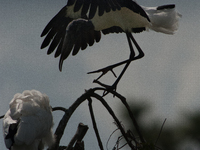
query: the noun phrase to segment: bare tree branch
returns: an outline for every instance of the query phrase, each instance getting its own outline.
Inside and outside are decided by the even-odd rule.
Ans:
[[[53,106],[52,111],[54,111],[60,110],[66,112],[68,110],[66,108],[62,107],[54,107]]]
[[[89,96],[88,100],[88,104],[89,108],[92,121],[94,130],[96,135],[99,146],[101,150],[103,150],[103,147],[101,139],[98,131],[96,123],[95,118],[93,111],[92,104],[92,100]]]
[[[145,143],[145,141],[140,130],[139,125],[138,125],[136,120],[135,117],[134,117],[132,112],[127,102],[126,103],[126,99],[120,99],[125,106],[128,111],[129,115],[136,130],[139,136],[142,143]]]
[[[145,143],[145,141],[140,130],[139,125],[138,125],[136,120],[135,117],[134,117],[132,112],[127,102],[125,97],[115,91],[106,91],[108,92],[119,98],[121,101],[125,106],[128,112],[130,117],[137,132],[139,136],[142,143]],[[101,88],[95,88],[95,90],[105,90],[107,89]]]
[[[83,124],[84,123],[79,123],[76,134],[74,136],[68,145],[67,149],[65,150],[72,150],[73,145],[76,145],[73,147],[79,147],[79,149],[84,150],[84,145],[82,141],[82,140],[86,133],[88,129],[88,126]],[[77,149],[78,148],[74,149],[77,150]]]
[[[132,149],[133,150],[135,149],[134,145],[133,145],[129,139],[128,139],[124,130],[123,127],[122,127],[120,122],[116,116],[113,111],[104,99],[99,95],[95,93],[93,93],[92,97],[94,97],[100,101],[108,111],[113,118],[117,124],[122,134],[126,140],[128,144]]]
[[[88,100],[88,104],[92,122],[93,123],[93,127],[99,144],[100,149],[103,150],[103,146],[96,123],[94,114],[92,106],[92,101],[91,97],[92,97],[100,101],[103,105],[108,111],[115,121],[120,131],[127,142],[127,143],[132,150],[136,150],[137,148],[133,145],[131,141],[134,140],[129,137],[122,126],[120,122],[109,105],[107,103],[103,97],[96,93],[94,92],[101,91],[113,94],[115,96],[120,99],[127,109],[129,113],[129,115],[132,120],[134,127],[135,125],[136,131],[137,131],[140,138],[140,140],[143,144],[145,142],[143,137],[140,131],[136,121],[131,111],[129,106],[126,101],[126,98],[121,95],[115,91],[110,90],[105,87],[98,87],[87,90],[82,96],[81,96],[67,109],[66,109],[62,107],[56,107],[52,108],[53,111],[60,110],[66,112],[60,121],[58,126],[55,132],[56,140],[56,142],[52,148],[49,149],[52,150],[56,150],[59,148],[59,144],[62,137],[64,133],[65,127],[66,127],[69,120],[73,113],[79,106],[82,103],[86,100]],[[75,135],[69,144],[67,149],[70,150],[71,150],[77,138],[76,135],[77,137],[76,133]],[[81,140],[76,142],[77,143],[77,147],[85,147],[80,145],[82,144],[84,145],[84,144]]]
[[[78,106],[88,98],[88,94],[89,96],[92,91],[93,93],[93,90],[89,90],[80,97],[69,107],[60,121],[57,128],[55,132],[56,140],[55,144],[49,149],[52,150],[57,150],[59,146],[60,141],[64,133],[65,127],[66,127],[69,120],[74,111],[76,110]]]

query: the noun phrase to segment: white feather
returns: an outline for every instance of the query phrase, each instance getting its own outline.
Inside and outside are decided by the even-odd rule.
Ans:
[[[161,32],[167,34],[174,34],[176,30],[177,30],[179,25],[178,22],[181,17],[181,14],[178,13],[175,8],[171,8],[159,10],[157,10],[157,7],[146,7],[142,6],[142,7],[146,12],[148,16],[151,21],[151,23],[148,28],[149,28],[157,32]]]
[[[21,94],[19,93],[15,94],[13,99],[11,100],[10,104],[10,108],[6,114],[4,118],[3,124],[4,132],[4,136],[5,138],[8,134],[10,125],[13,123],[18,123],[17,127],[17,131],[15,135],[13,135],[14,141],[13,146],[12,144],[11,150],[23,150],[27,149],[32,150],[38,150],[38,146],[42,150],[45,144],[46,145],[50,146],[54,141],[54,136],[52,132],[53,120],[51,109],[47,95],[43,94],[38,91],[34,90],[28,91],[29,90],[25,91]],[[7,148],[11,148],[9,146],[11,141],[11,136],[9,139],[5,139],[5,141]]]

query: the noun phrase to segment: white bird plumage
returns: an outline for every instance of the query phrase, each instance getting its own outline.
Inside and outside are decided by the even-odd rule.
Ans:
[[[173,34],[178,28],[178,21],[181,16],[176,10],[174,4],[165,5],[156,7],[146,7],[138,5],[134,0],[72,0],[68,0],[67,5],[62,8],[54,18],[50,21],[42,32],[41,36],[46,36],[40,48],[44,48],[50,45],[47,54],[51,53],[56,49],[55,57],[60,56],[59,69],[62,70],[62,66],[63,62],[69,55],[72,51],[72,55],[76,55],[80,49],[83,50],[88,46],[92,46],[95,42],[99,42],[101,37],[101,32],[104,34],[114,33],[125,32],[130,39],[130,32],[138,33],[150,29],[167,34]]]
[[[59,70],[62,70],[63,61],[72,53],[72,55],[76,55],[80,49],[83,50],[87,48],[87,46],[92,46],[95,42],[99,42],[101,38],[101,33],[105,34],[114,33],[120,33],[124,32],[127,38],[130,50],[130,54],[129,59],[118,63],[89,73],[93,73],[102,72],[102,73],[96,80],[96,81],[109,71],[113,71],[112,69],[120,65],[125,64],[124,68],[114,83],[111,87],[111,89],[116,90],[117,85],[130,63],[134,60],[141,59],[144,55],[144,53],[136,41],[131,33],[139,33],[146,30],[151,29],[157,32],[161,32],[167,34],[173,34],[178,28],[178,21],[181,16],[176,10],[174,4],[164,5],[156,7],[145,7],[138,4],[133,0],[68,0],[67,5],[62,8],[54,18],[50,21],[42,32],[41,36],[46,36],[40,48],[44,48],[48,46],[47,54],[51,54],[56,48],[55,57],[60,56],[59,66]],[[138,51],[137,56],[134,49],[132,43],[134,44]]]
[[[175,10],[175,5],[171,4],[171,5],[162,6],[158,7],[146,7],[142,6],[143,10],[144,9],[148,16],[151,21],[150,27],[149,25],[148,28],[157,32],[161,32],[167,34],[173,34],[178,30],[179,24],[179,19],[183,16]],[[168,6],[169,8],[166,7]],[[172,7],[169,7],[170,6]]]
[[[54,136],[52,132],[53,120],[51,107],[49,104],[49,99],[47,95],[35,90],[26,90],[21,94],[19,93],[15,94],[9,105],[10,109],[7,112],[4,117],[3,124],[4,135],[5,143],[7,148],[13,150],[41,150],[43,149],[46,144],[46,146],[50,146],[53,144],[54,140]]]

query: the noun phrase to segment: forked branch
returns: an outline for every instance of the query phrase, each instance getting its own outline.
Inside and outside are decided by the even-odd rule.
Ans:
[[[55,134],[56,139],[54,145],[48,150],[57,150],[59,149],[60,141],[64,133],[64,132],[69,120],[74,112],[80,105],[82,103],[86,100],[88,100],[88,104],[92,122],[93,123],[93,127],[99,144],[99,149],[103,150],[103,146],[99,133],[95,119],[95,116],[93,110],[92,104],[93,98],[100,101],[102,104],[113,118],[127,143],[132,150],[136,150],[137,148],[132,142],[133,139],[130,139],[126,132],[122,126],[121,123],[110,106],[109,106],[104,97],[96,93],[99,91],[101,91],[113,94],[116,97],[120,99],[127,109],[134,125],[137,131],[140,138],[140,140],[143,144],[145,142],[143,137],[140,131],[136,121],[126,101],[125,97],[124,97],[115,91],[109,90],[105,87],[98,87],[87,90],[82,96],[81,96],[67,109],[63,107],[56,107],[52,108],[53,111],[57,111],[59,110],[64,112],[64,114],[58,125],[56,129]],[[84,136],[87,131],[88,127],[84,126],[83,124],[80,124],[75,135],[69,144],[67,149],[72,149],[73,145],[78,146],[84,146],[82,140]],[[84,128],[81,128],[81,125],[83,125]]]

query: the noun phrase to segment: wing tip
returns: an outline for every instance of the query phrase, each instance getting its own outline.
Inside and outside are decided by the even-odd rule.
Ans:
[[[60,58],[59,65],[59,71],[62,72],[63,59]]]

